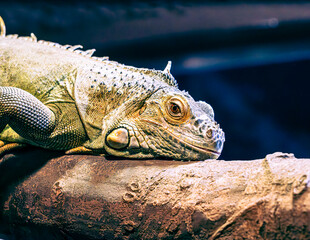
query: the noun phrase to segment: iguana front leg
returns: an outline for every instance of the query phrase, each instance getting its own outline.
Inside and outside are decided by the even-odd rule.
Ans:
[[[1,133],[7,124],[17,133],[22,137],[33,142],[44,142],[50,135],[53,131],[56,125],[55,114],[51,110],[35,97],[29,93],[21,89],[13,87],[0,87],[0,131]]]

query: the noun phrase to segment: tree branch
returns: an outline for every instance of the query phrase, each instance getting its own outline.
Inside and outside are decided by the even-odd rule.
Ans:
[[[257,239],[310,238],[310,196],[309,185],[310,163],[309,159],[296,159],[292,154],[274,153],[261,160],[245,161],[230,161],[208,160],[201,162],[185,162],[154,160],[141,161],[125,160],[108,160],[99,156],[64,156],[56,157],[56,153],[50,152],[42,154],[39,150],[14,155],[10,155],[3,159],[0,165],[0,172],[6,172],[7,176],[0,178],[2,197],[2,210],[3,232],[17,237],[26,235],[31,239],[70,239],[201,239]],[[28,170],[18,171],[16,167],[24,168],[27,164]],[[15,173],[14,177],[8,178],[8,172]],[[16,178],[22,179],[16,182]]]

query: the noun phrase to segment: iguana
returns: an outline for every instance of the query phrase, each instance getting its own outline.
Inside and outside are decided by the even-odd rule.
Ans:
[[[214,112],[210,105],[201,101],[195,101],[187,92],[179,90],[175,79],[170,72],[171,66],[170,60],[163,71],[131,67],[110,60],[106,57],[100,58],[92,56],[95,50],[82,51],[80,46],[61,45],[56,43],[45,41],[38,41],[34,34],[29,37],[19,37],[15,35],[6,35],[4,21],[0,18],[1,33],[0,40],[0,153],[28,145],[32,145],[48,149],[65,150],[67,154],[79,153],[102,154],[130,158],[145,158],[164,157],[182,160],[201,160],[211,158],[218,158],[222,150],[224,141],[224,134],[219,125],[214,120]]]

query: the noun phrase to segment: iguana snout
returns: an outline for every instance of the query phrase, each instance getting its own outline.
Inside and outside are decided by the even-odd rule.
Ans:
[[[201,160],[211,158],[216,159],[220,156],[223,146],[225,140],[224,133],[220,127],[214,119],[214,111],[210,105],[202,101],[196,102],[187,92],[176,90],[171,94],[171,89],[170,93],[165,96],[161,96],[161,100],[158,99],[160,112],[157,114],[162,116],[163,121],[158,125],[162,125],[162,137],[166,142],[166,147],[170,146],[174,153],[178,153],[173,156],[180,159]]]
[[[199,118],[194,121],[193,126],[193,132],[197,133],[198,136],[202,136],[204,139],[204,143],[202,143],[202,147],[201,151],[205,150],[211,159],[212,158],[218,158],[222,151],[225,139],[225,136],[223,130],[221,129],[219,124],[211,119],[203,119]]]

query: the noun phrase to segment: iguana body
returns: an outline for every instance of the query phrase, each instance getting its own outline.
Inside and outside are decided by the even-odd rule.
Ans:
[[[164,71],[151,70],[126,66],[104,58],[91,57],[93,50],[87,51],[76,50],[76,47],[61,45],[44,41],[37,41],[34,35],[30,37],[5,36],[4,24],[2,21],[2,32],[0,39],[0,130],[0,139],[5,142],[29,144],[49,149],[62,150],[69,150],[69,153],[80,151],[94,153],[101,153],[132,158],[146,158],[162,156],[177,159],[196,159],[217,158],[222,150],[224,139],[224,134],[215,121],[211,106],[203,102],[195,102],[188,93],[178,90],[176,81],[170,73],[170,62]]]

